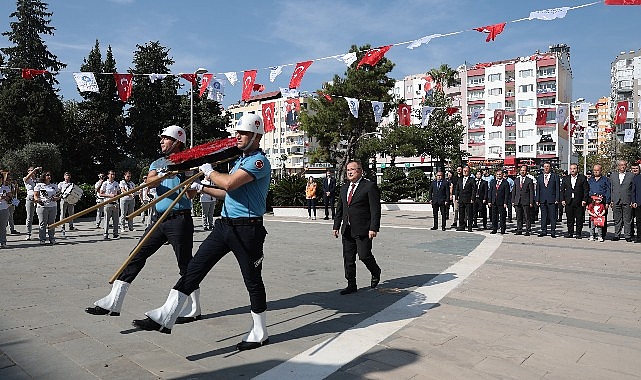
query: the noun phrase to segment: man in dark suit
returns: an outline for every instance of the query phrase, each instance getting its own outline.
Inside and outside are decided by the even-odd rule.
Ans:
[[[541,211],[541,215],[540,220],[541,230],[539,234],[540,237],[547,235],[547,224],[550,223],[551,235],[552,239],[556,237],[556,225],[558,213],[557,205],[561,202],[559,176],[551,171],[551,164],[547,161],[543,166],[543,173],[537,177],[536,188],[536,201]]]
[[[328,220],[329,218],[328,207],[331,208],[331,216],[333,220],[335,216],[335,193],[336,181],[331,170],[328,169],[326,172],[326,176],[323,182],[323,198],[325,214],[324,220]]]
[[[441,214],[441,229],[445,231],[447,214],[449,205],[448,204],[450,196],[449,183],[443,179],[443,172],[440,171],[436,173],[436,179],[431,183],[430,190],[430,198],[433,210],[433,217],[434,221],[431,230],[438,230],[438,225],[439,211]]]
[[[631,164],[632,172],[634,175],[633,179],[632,198],[632,221],[631,236],[635,236],[635,243],[641,242],[641,174],[639,174],[640,168],[638,163]],[[635,228],[636,226],[636,236],[635,233]]]
[[[473,228],[478,228],[477,218],[481,215],[483,229],[487,229],[487,212],[488,190],[488,182],[482,179],[482,175],[481,171],[478,171],[475,176],[476,180],[475,181],[476,190],[473,205]]]
[[[512,202],[516,211],[517,224],[516,235],[522,235],[523,223],[525,220],[526,227],[525,236],[529,236],[531,232],[532,219],[530,216],[530,210],[534,204],[534,183],[532,179],[527,176],[527,165],[522,165],[519,169],[519,176],[516,177],[514,188],[512,195]]]
[[[496,234],[499,227],[501,234],[505,234],[506,228],[506,220],[507,208],[509,203],[510,193],[510,186],[507,180],[503,179],[503,170],[497,170],[495,174],[495,178],[490,181],[489,186],[489,199],[488,201],[492,215],[492,229],[491,234]]]
[[[632,211],[631,207],[633,194],[632,193],[634,176],[631,172],[627,172],[627,161],[623,160],[619,160],[617,164],[617,171],[613,172],[610,177],[611,189],[611,207],[613,211],[613,215],[615,226],[613,241],[619,240],[622,230],[626,241],[631,242],[631,227]]]
[[[456,231],[464,231],[467,225],[467,230],[471,232],[472,228],[473,200],[474,200],[476,189],[474,178],[470,176],[470,170],[469,166],[465,166],[462,170],[462,176],[458,179],[457,192],[457,196],[459,208],[459,223]]]
[[[381,210],[379,189],[375,183],[363,178],[362,166],[360,161],[353,160],[347,164],[347,181],[341,188],[339,201],[333,226],[333,234],[337,239],[341,228],[345,277],[348,283],[347,287],[340,291],[341,296],[357,292],[356,277],[356,255],[363,262],[371,274],[371,288],[375,288],[379,284],[381,271],[372,253],[372,239],[376,237],[380,227]]]
[[[575,164],[570,164],[570,174],[564,177],[561,186],[562,205],[565,207],[568,231],[565,237],[570,239],[576,231],[575,239],[580,239],[585,218],[585,207],[589,200],[589,186],[587,182],[587,178],[582,174],[578,173],[578,166]]]

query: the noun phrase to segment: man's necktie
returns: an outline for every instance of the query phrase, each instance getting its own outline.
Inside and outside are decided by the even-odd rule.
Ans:
[[[547,188],[549,180],[549,175],[545,174],[547,175],[544,175],[544,184]]]
[[[356,187],[356,184],[354,183],[352,183],[351,186],[347,199],[347,203],[350,204],[351,204],[351,202],[355,187]]]
[[[520,179],[520,188],[522,188],[524,183],[524,179],[522,176]]]
[[[437,188],[440,189],[441,187],[441,181],[438,181],[437,184]]]

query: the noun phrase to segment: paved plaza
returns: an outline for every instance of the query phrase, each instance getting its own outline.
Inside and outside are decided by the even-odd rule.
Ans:
[[[267,235],[263,275],[267,289],[269,346],[239,353],[234,348],[251,326],[248,296],[233,254],[227,255],[201,284],[203,320],[174,327],[170,335],[134,330],[130,321],[144,316],[144,312],[161,305],[179,276],[172,249],[167,245],[154,255],[130,288],[120,317],[88,315],[83,309],[110,292],[109,279],[135,245],[143,230],[139,223],[136,231],[121,233],[121,239],[105,241],[90,219],[82,220],[56,246],[40,246],[37,241],[24,241],[24,236],[9,236],[8,249],[0,250],[0,289],[0,379],[190,379],[194,378],[331,379],[637,379],[641,371],[641,245],[623,241],[598,243],[584,240],[497,235],[478,232],[431,231],[431,212],[384,211],[381,231],[372,249],[383,271],[380,287],[369,289],[369,274],[361,263],[357,264],[359,292],[341,297],[337,291],[344,287],[340,239],[331,237],[331,221],[266,216]],[[195,234],[195,248],[208,234],[200,229]]]

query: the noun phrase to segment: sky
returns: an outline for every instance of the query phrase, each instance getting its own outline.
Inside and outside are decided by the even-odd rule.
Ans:
[[[391,76],[398,80],[408,75],[423,73],[444,63],[454,68],[466,63],[470,65],[532,55],[537,49],[544,53],[552,44],[567,44],[570,48],[573,77],[573,98],[583,97],[590,103],[610,94],[610,64],[620,52],[641,49],[641,34],[638,30],[641,6],[605,6],[602,1],[598,4],[569,11],[564,19],[508,22],[528,17],[531,11],[567,6],[573,7],[593,2],[589,0],[550,1],[546,0],[408,0],[404,1],[364,0],[313,1],[309,0],[243,1],[165,0],[48,0],[52,16],[50,25],[56,28],[54,36],[43,36],[51,52],[69,66],[56,76],[60,83],[60,94],[66,99],[80,99],[71,73],[76,72],[98,39],[104,57],[108,45],[112,46],[119,73],[131,68],[135,47],[154,40],[168,48],[175,63],[171,68],[173,73],[192,72],[202,67],[222,78],[224,72],[236,71],[241,80],[243,70],[258,69],[256,82],[266,85],[266,92],[288,86],[295,63],[347,53],[352,45],[375,47],[411,41],[430,34],[462,33],[435,39],[411,51],[406,45],[394,46],[385,56],[396,64]],[[300,87],[301,91],[314,92],[336,75],[344,76],[346,65],[335,59],[317,60],[309,67]],[[491,42],[485,42],[486,35],[470,29],[508,21],[503,33]],[[0,11],[6,15],[0,19],[0,31],[9,31],[9,14],[15,10],[15,0],[0,0]],[[235,103],[240,99],[240,82],[233,87],[226,82],[224,106]],[[272,84],[269,80],[269,67],[289,64]],[[9,45],[7,38],[0,35],[0,47]]]

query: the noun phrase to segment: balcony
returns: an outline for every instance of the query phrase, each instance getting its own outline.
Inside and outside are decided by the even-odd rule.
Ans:
[[[618,82],[617,91],[620,92],[631,92],[633,89],[633,81],[631,80],[623,80]]]

